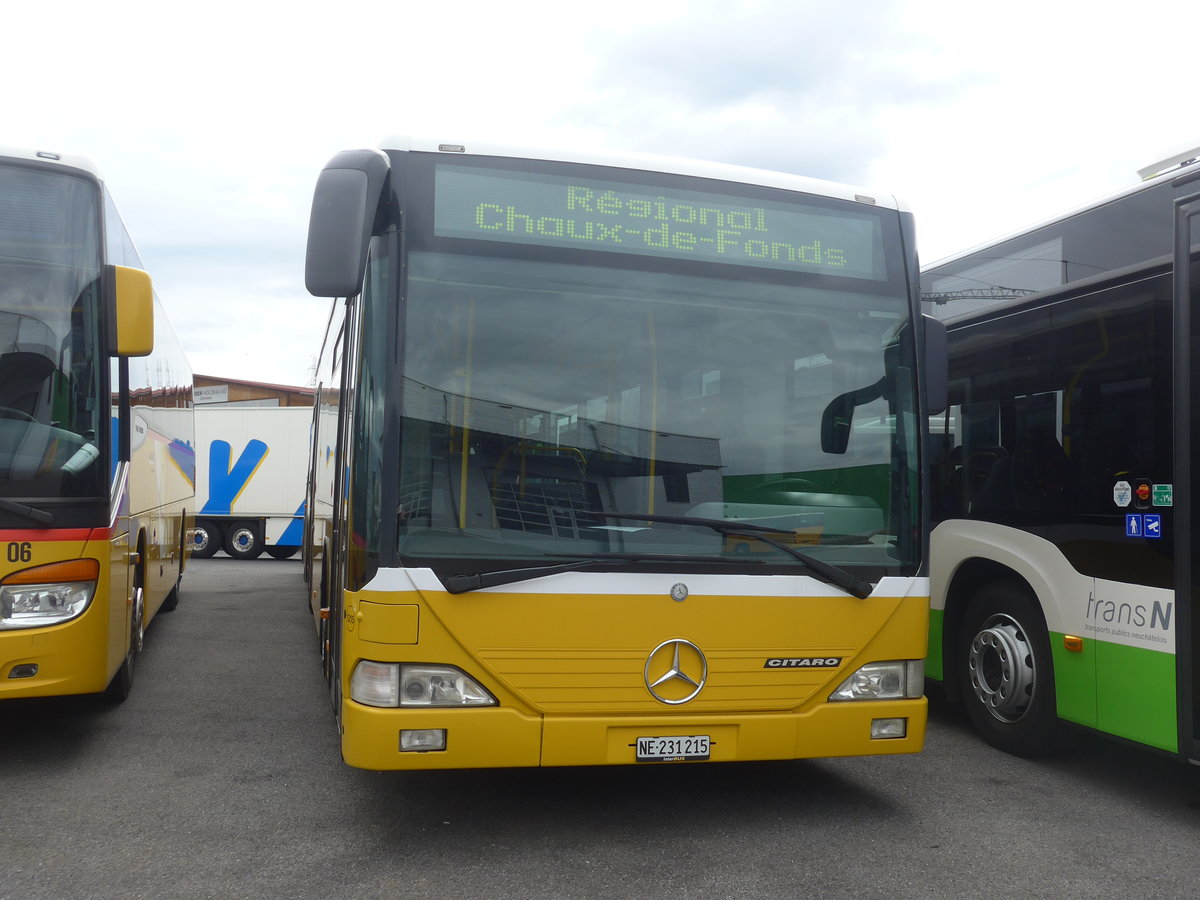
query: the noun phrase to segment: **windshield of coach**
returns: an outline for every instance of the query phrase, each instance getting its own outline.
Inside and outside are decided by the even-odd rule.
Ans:
[[[0,166],[0,497],[35,499],[102,495],[100,415],[109,405],[99,403],[101,385],[100,294],[101,259],[97,186],[81,178],[20,167]]]
[[[915,468],[911,372],[904,280],[887,271],[896,218],[832,205],[790,209],[782,202],[647,189],[646,216],[666,215],[665,227],[633,252],[568,247],[567,229],[621,227],[626,242],[654,226],[603,214],[597,188],[589,218],[541,223],[551,241],[523,242],[519,202],[537,208],[539,186],[489,195],[483,183],[471,187],[490,199],[460,215],[439,198],[436,233],[410,252],[403,328],[403,411],[397,515],[399,552],[410,561],[450,556],[553,562],[596,553],[671,555],[766,568],[799,564],[770,544],[705,528],[647,521],[637,516],[698,517],[771,528],[767,536],[838,564],[894,571],[911,565],[914,551],[896,540],[910,514],[898,507]],[[833,399],[860,391],[844,453],[822,449],[822,420]],[[752,229],[772,227],[772,213],[807,234],[766,235],[777,242],[775,265],[745,256],[772,250]],[[725,226],[725,235],[677,222],[702,210]],[[831,263],[800,265],[786,259],[785,241]],[[637,196],[624,184],[607,201],[628,213]],[[472,218],[491,233],[483,240],[461,240]],[[740,258],[719,256],[718,243],[741,239]]]

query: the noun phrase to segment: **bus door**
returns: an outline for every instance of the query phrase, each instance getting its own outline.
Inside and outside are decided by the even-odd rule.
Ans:
[[[1200,526],[1200,482],[1190,465],[1193,452],[1200,449],[1200,413],[1194,406],[1200,399],[1200,364],[1193,363],[1193,354],[1200,349],[1200,254],[1192,250],[1200,241],[1200,172],[1176,180],[1173,314],[1174,420],[1176,424],[1174,441],[1175,479],[1173,503],[1175,516],[1176,652],[1180,736],[1179,749],[1186,759],[1200,762],[1200,713],[1195,706],[1200,693],[1200,673],[1195,663],[1195,649],[1200,643],[1200,622],[1194,614],[1194,599],[1200,595]]]

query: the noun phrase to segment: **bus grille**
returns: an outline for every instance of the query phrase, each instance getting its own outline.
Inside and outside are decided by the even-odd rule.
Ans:
[[[841,668],[767,668],[764,661],[773,655],[770,651],[705,650],[709,668],[706,684],[694,701],[673,708],[654,699],[645,684],[645,666],[648,652],[647,648],[635,650],[565,650],[491,649],[480,652],[480,659],[507,687],[535,709],[546,714],[628,714],[661,713],[666,710],[718,712],[727,711],[781,711],[800,706],[828,683],[830,692],[843,677]],[[813,656],[851,658],[851,651],[820,649]]]

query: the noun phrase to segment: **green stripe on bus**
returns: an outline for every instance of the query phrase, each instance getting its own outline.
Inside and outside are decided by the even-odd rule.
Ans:
[[[1050,639],[1053,661],[1058,715],[1065,720],[1163,750],[1177,752],[1176,663],[1174,654],[1086,638],[1082,651],[1066,651],[1063,633],[1050,633]],[[942,635],[944,610],[931,609],[926,676],[940,681],[945,677]]]
[[[1051,633],[1058,714],[1063,719],[1091,727],[1103,732],[1172,752],[1177,752],[1175,655],[1165,652],[1085,638],[1083,651],[1065,650],[1063,633]]]
[[[943,642],[942,637],[944,610],[930,609],[929,636],[925,673],[927,677],[937,680],[944,680]]]

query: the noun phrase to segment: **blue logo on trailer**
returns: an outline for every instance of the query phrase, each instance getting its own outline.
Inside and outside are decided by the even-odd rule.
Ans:
[[[264,441],[252,439],[247,444],[235,463],[231,465],[231,445],[225,440],[214,440],[210,446],[209,483],[209,497],[200,513],[212,515],[229,515],[232,511],[232,506],[268,453],[268,448]]]
[[[1158,539],[1162,537],[1161,520],[1161,515],[1157,514],[1146,514],[1144,517],[1144,537],[1150,539]]]
[[[302,539],[306,499],[300,505],[295,514],[292,520],[276,542],[281,546],[295,546],[300,544]]]
[[[1143,515],[1139,514],[1126,514],[1126,526],[1125,533],[1126,537],[1140,538],[1144,536],[1143,519]]]

